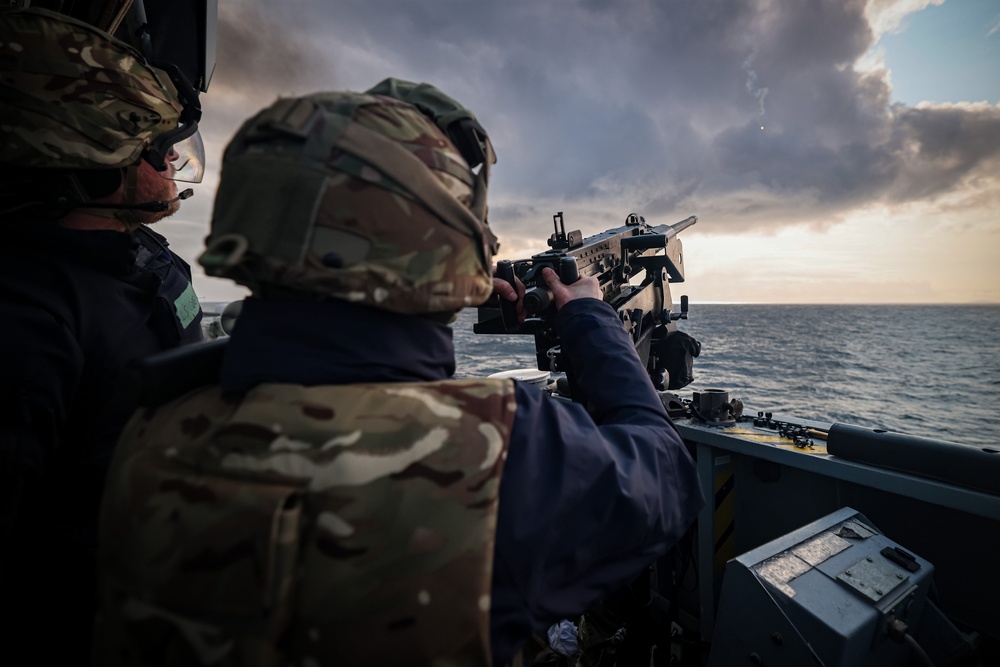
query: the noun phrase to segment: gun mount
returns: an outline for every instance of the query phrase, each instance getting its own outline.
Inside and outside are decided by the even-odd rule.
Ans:
[[[677,330],[676,320],[688,318],[688,299],[681,296],[679,311],[675,312],[668,284],[684,282],[683,252],[678,233],[697,223],[697,217],[691,216],[673,225],[649,226],[641,215],[630,213],[624,225],[584,238],[579,231],[566,232],[563,212],[553,215],[553,235],[547,240],[550,250],[534,255],[529,259],[499,262],[496,275],[512,285],[519,279],[525,286],[524,306],[527,316],[523,323],[518,321],[515,304],[494,297],[479,309],[479,320],[473,330],[479,334],[529,334],[535,337],[537,369],[565,372],[573,386],[572,370],[563,357],[554,325],[555,306],[550,292],[541,276],[541,270],[546,267],[555,271],[567,285],[583,276],[594,276],[599,283],[604,301],[615,309],[657,389],[678,389],[692,382],[690,357],[697,356],[700,347],[695,340]]]

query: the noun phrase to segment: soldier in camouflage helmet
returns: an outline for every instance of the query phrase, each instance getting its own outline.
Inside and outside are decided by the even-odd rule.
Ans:
[[[461,117],[448,108],[457,104],[438,96],[430,100],[456,119],[447,118],[482,154],[483,171],[475,175],[454,145],[436,124],[412,104],[369,94],[328,93],[282,100],[245,123],[226,150],[223,161],[225,176],[218,191],[208,248],[199,260],[209,274],[231,278],[264,297],[289,294],[318,299],[334,298],[404,314],[453,313],[463,307],[482,303],[492,292],[491,261],[496,242],[486,222],[485,194],[493,148],[471,114]],[[257,182],[264,190],[245,186]]]
[[[486,191],[493,155],[491,143],[473,115],[432,86],[389,79],[366,93],[325,93],[278,101],[245,123],[226,151],[203,267],[252,288],[222,359],[219,381],[134,415],[118,446],[102,508],[101,603],[95,659],[96,664],[173,665],[507,665],[531,633],[583,610],[603,594],[627,582],[680,537],[702,502],[694,467],[622,326],[592,277],[565,286],[551,270],[544,274],[559,309],[557,322],[566,350],[591,392],[592,413],[517,381],[493,379],[454,380],[455,356],[448,321],[460,307],[479,304],[493,291],[516,302],[524,293],[490,276],[495,240],[486,223]]]
[[[5,176],[0,186],[0,211],[5,216],[63,218],[78,213],[112,220],[102,226],[129,230],[162,219],[177,210],[177,201],[160,202],[176,198],[176,181],[200,182],[205,158],[198,129],[200,113],[196,94],[176,70],[172,74],[147,64],[137,51],[88,24],[44,9],[4,10],[0,26],[0,73],[4,103],[0,110],[0,168]]]
[[[3,631],[11,654],[32,655],[39,664],[86,664],[93,621],[98,502],[114,443],[135,403],[118,385],[118,374],[134,359],[201,338],[201,312],[188,265],[168,249],[165,239],[145,226],[178,210],[177,179],[200,180],[201,166],[197,97],[178,76],[150,66],[136,50],[87,24],[53,12],[29,9],[0,12],[0,229],[0,321],[4,322],[0,364],[0,528],[3,545],[0,585],[8,612]],[[58,627],[59,642],[51,641],[53,627]]]

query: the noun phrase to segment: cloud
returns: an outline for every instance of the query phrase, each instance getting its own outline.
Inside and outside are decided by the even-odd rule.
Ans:
[[[869,0],[865,10],[865,14],[874,32],[876,40],[884,34],[900,32],[907,17],[932,5],[942,5],[945,0]]]
[[[307,23],[283,22],[265,13],[266,4],[244,3],[220,3],[217,30],[216,68],[207,94],[203,96],[204,117],[201,126],[210,150],[209,155],[221,158],[222,148],[243,121],[281,96],[291,96],[311,92],[318,85],[330,88],[335,86],[334,81],[323,74],[329,71],[329,64],[320,58],[321,35],[310,32]]]
[[[259,0],[226,4],[219,31],[219,61],[206,104],[206,120],[217,137],[231,135],[239,122],[280,94],[299,94],[325,88],[365,89],[387,76],[432,82],[475,111],[492,136],[499,156],[491,190],[491,220],[502,236],[546,237],[555,210],[567,211],[567,223],[590,233],[617,223],[633,209],[658,222],[673,222],[695,213],[719,231],[769,230],[795,223],[833,224],[853,211],[878,206],[901,206],[964,194],[971,201],[993,201],[1000,186],[1000,107],[985,105],[892,106],[889,74],[879,63],[859,68],[881,33],[899,29],[907,15],[937,2],[933,0],[815,0],[793,3],[736,0],[500,2],[300,1],[270,4]]]
[[[994,20],[993,23],[986,33],[987,38],[991,37],[999,31],[1000,31],[1000,15],[997,15]]]
[[[216,68],[207,93],[202,95],[203,118],[199,125],[205,145],[207,167],[203,183],[194,186],[196,197],[183,203],[179,213],[160,224],[159,230],[169,237],[173,249],[188,260],[198,280],[198,294],[211,300],[227,300],[241,297],[246,291],[228,281],[206,278],[195,260],[204,248],[203,240],[208,235],[214,194],[218,184],[223,151],[229,140],[243,122],[280,96],[290,96],[310,92],[318,86],[333,87],[332,79],[322,76],[330,64],[319,59],[318,37],[294,23],[285,23],[264,13],[265,5],[252,2],[240,3],[220,3],[217,30]]]

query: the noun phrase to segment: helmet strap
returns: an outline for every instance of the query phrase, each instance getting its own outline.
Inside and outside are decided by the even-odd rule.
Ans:
[[[123,202],[128,203],[134,202],[136,198],[138,179],[139,163],[123,168],[124,195]]]
[[[103,208],[90,202],[113,194],[122,184],[122,169],[110,169],[108,170],[77,170],[64,172],[65,179],[49,179],[58,184],[47,199],[47,205],[51,205],[56,218],[61,218],[77,208],[85,207],[87,214],[99,217],[114,218],[116,212],[110,208]]]
[[[137,200],[137,190],[139,163],[122,168],[124,185],[122,202],[126,204],[135,203]],[[135,214],[133,210],[129,209],[118,209],[110,211],[111,216],[124,223],[130,231],[134,231],[139,225],[135,220]]]
[[[134,212],[129,207],[118,204],[105,207],[89,203],[96,198],[89,194],[86,182],[82,182],[76,174],[70,176],[70,181],[74,190],[76,202],[68,204],[70,209],[79,208],[85,208],[88,215],[115,219],[124,224],[129,231],[133,231],[140,225],[136,222]],[[134,165],[115,170],[119,175],[119,184],[123,189],[122,201],[127,204],[136,200],[138,177],[138,165]],[[101,196],[109,196],[105,194]]]

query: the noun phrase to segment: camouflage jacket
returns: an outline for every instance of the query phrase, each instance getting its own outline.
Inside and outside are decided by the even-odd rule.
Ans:
[[[224,395],[217,387],[202,389],[155,410],[137,414],[126,429],[116,453],[102,507],[100,608],[94,664],[331,665],[489,665],[488,619],[498,487],[515,411],[513,383],[491,379],[435,382],[304,387],[286,384],[263,384],[240,396]]]

